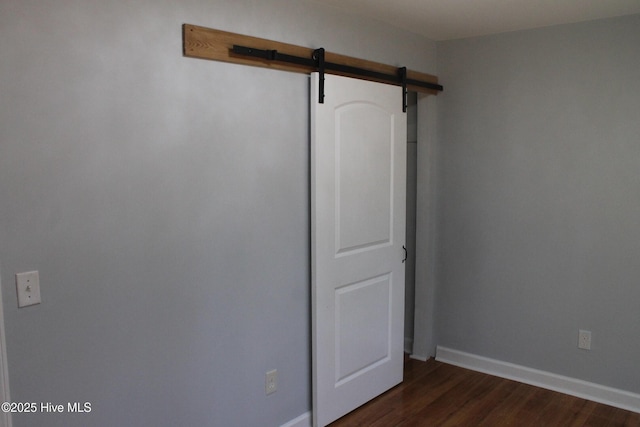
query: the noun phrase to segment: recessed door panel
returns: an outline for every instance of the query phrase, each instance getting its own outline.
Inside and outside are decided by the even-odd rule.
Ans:
[[[390,310],[391,276],[387,274],[381,276],[341,287],[336,290],[336,364],[336,386],[372,369],[378,364],[387,360],[390,353]]]
[[[393,184],[393,117],[389,112],[369,103],[350,103],[336,109],[336,231],[337,253],[341,254],[345,252],[387,243],[391,240],[391,221],[393,213],[391,203]]]

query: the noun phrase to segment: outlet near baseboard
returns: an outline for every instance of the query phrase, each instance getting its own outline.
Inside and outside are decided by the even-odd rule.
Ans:
[[[579,330],[578,344],[578,348],[588,350],[592,349],[591,348],[591,331],[583,330]]]
[[[268,395],[277,391],[277,370],[273,370],[269,371],[266,373],[265,380],[265,393]]]

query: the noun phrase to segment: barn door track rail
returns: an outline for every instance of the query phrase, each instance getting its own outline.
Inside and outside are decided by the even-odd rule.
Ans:
[[[327,52],[322,48],[314,49],[233,33],[187,24],[183,24],[183,55],[189,57],[214,60],[302,73],[320,72],[319,102],[323,102],[324,94],[324,73],[334,74],[397,85],[403,88],[402,106],[406,106],[406,94],[407,90],[436,95],[443,90],[443,86],[439,84],[437,76],[409,70],[405,67],[397,67],[375,62]]]

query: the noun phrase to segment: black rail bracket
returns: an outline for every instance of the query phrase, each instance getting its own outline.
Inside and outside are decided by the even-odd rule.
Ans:
[[[325,48],[319,48],[314,51],[312,57],[316,62],[316,65],[318,69],[319,75],[319,96],[318,103],[324,103],[325,92],[324,94],[325,78],[324,76],[325,72]]]
[[[407,68],[405,67],[400,67],[398,70],[399,77],[402,88],[402,104],[403,112],[407,112]]]

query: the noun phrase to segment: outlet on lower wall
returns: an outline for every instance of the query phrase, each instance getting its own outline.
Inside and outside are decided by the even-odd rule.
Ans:
[[[579,330],[578,344],[578,348],[588,350],[592,349],[591,348],[591,331],[583,330]]]
[[[277,391],[277,370],[273,369],[275,370],[268,371],[266,374],[265,379],[265,393],[268,395],[273,393]]]

